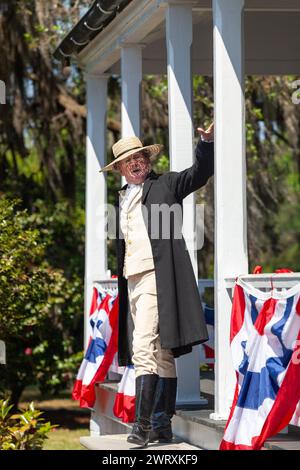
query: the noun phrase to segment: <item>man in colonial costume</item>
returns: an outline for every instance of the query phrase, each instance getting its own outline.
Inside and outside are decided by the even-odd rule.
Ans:
[[[206,131],[198,127],[200,138],[197,145],[195,161],[191,167],[179,172],[171,171],[159,176],[151,168],[151,160],[161,152],[161,146],[157,144],[144,146],[138,137],[134,136],[121,139],[112,146],[114,161],[100,171],[114,170],[119,171],[128,183],[119,191],[119,202],[118,267],[119,311],[119,345],[118,354],[120,367],[134,363],[136,379],[136,416],[132,431],[128,438],[129,442],[142,446],[147,446],[149,439],[153,441],[170,442],[172,438],[171,419],[175,412],[177,381],[174,358],[190,352],[193,346],[206,341],[208,337],[202,306],[194,273],[183,236],[178,237],[178,228],[181,235],[182,217],[167,211],[167,236],[158,222],[160,211],[166,219],[166,215],[162,209],[178,207],[182,210],[182,202],[184,198],[204,185],[213,174],[214,163],[213,146],[213,123]],[[129,332],[129,320],[133,320],[133,333]]]

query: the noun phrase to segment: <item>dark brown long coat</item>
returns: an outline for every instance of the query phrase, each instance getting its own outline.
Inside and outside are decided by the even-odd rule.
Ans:
[[[159,320],[159,329],[162,348],[172,349],[175,358],[191,351],[193,345],[200,344],[208,339],[207,330],[198,289],[189,255],[183,238],[174,237],[174,233],[178,233],[176,224],[180,223],[174,216],[170,223],[170,238],[164,239],[160,234],[155,239],[151,238],[151,204],[160,205],[164,203],[170,206],[174,204],[182,204],[183,198],[205,185],[214,170],[214,144],[199,140],[196,150],[196,158],[194,164],[189,168],[180,172],[170,172],[159,176],[152,170],[143,184],[142,204],[147,208],[148,218],[148,233],[152,248],[156,277]],[[127,281],[123,276],[123,270],[125,250],[125,243],[123,238],[119,237],[117,241],[119,305],[119,343],[118,348],[119,366],[131,365],[132,347],[132,325],[128,302]],[[121,189],[126,189],[126,185]]]

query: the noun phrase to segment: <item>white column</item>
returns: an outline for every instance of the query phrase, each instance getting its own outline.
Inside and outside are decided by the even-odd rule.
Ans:
[[[140,136],[140,114],[142,70],[142,45],[123,44],[121,50],[121,80],[122,94],[121,115],[122,137],[132,136],[133,135]]]
[[[2,104],[6,104],[6,86],[4,81],[0,80],[0,105]]]
[[[121,130],[122,138],[135,135],[140,137],[141,103],[142,62],[142,45],[136,44],[123,44],[121,50],[121,89],[122,93],[121,114]],[[127,181],[122,177],[122,186]]]
[[[93,290],[93,281],[107,278],[107,246],[105,234],[105,212],[107,197],[107,189],[106,180],[104,174],[99,172],[100,168],[106,164],[106,137],[107,81],[107,75],[95,76],[86,75],[87,95],[87,130],[86,153],[86,216],[85,239],[85,300],[84,304],[85,320],[84,345],[86,349],[88,342],[88,334],[87,327]]]
[[[244,12],[244,0],[213,0],[214,42],[214,69],[215,137],[215,353],[216,357],[215,368],[215,412],[210,416],[214,419],[227,419],[234,392],[235,382],[229,343],[230,327],[231,301],[225,286],[225,278],[236,276],[248,272],[247,242],[246,181],[245,140],[244,69],[244,30],[243,26]]]
[[[1,340],[0,341],[0,364],[6,364],[6,349],[5,342]]]
[[[169,121],[170,170],[180,171],[192,165],[194,157],[192,110],[192,86],[191,63],[192,28],[192,7],[186,4],[168,5],[166,12],[166,30],[167,52]],[[200,398],[200,379],[199,374],[200,356],[199,347],[194,347],[193,352],[176,360],[178,380],[177,404],[199,405],[207,401]],[[194,234],[195,220],[195,195],[191,194],[184,201],[183,233],[188,247],[196,278],[198,278],[197,266],[196,245],[194,238],[190,235]]]

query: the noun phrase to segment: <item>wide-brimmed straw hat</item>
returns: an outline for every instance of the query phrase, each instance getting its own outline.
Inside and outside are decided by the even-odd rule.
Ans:
[[[135,136],[130,137],[122,138],[113,145],[112,149],[114,157],[114,161],[102,168],[100,171],[101,172],[115,169],[114,166],[117,162],[119,162],[136,153],[142,152],[151,159],[155,157],[159,154],[163,147],[163,146],[159,144],[155,144],[144,146],[143,145],[139,138]]]

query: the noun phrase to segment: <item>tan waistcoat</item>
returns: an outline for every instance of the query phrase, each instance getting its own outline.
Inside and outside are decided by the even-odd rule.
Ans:
[[[125,278],[134,274],[137,274],[154,268],[154,266],[152,250],[149,238],[142,214],[142,207],[141,203],[142,195],[142,187],[135,196],[130,204],[128,210],[120,210],[120,225],[125,241],[125,254],[123,274]],[[119,192],[121,200],[125,195],[125,189]]]

